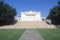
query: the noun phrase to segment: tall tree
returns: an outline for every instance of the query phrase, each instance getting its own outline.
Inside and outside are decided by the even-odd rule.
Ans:
[[[58,1],[58,5],[60,5],[60,0]]]
[[[0,24],[8,24],[14,20],[14,18],[16,15],[17,14],[16,9],[5,3],[3,3],[5,2],[0,0]]]
[[[58,1],[58,5],[53,7],[50,11],[49,15],[48,15],[47,19],[51,19],[52,24],[60,24],[60,20],[59,22],[60,18],[60,0]]]

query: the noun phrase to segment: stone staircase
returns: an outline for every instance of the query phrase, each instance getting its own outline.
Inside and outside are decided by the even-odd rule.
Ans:
[[[10,29],[15,28],[19,28],[17,29],[22,28],[30,28],[28,29],[33,28],[39,28],[43,29],[48,28],[57,28],[53,25],[50,25],[45,23],[45,21],[20,21],[16,23],[17,24],[6,26],[0,27],[0,29],[7,28],[5,29],[12,28]]]

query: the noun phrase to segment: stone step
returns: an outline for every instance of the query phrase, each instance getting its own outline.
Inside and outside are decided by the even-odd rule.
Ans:
[[[47,24],[43,21],[32,21],[34,22],[30,21],[23,21],[25,22],[21,21],[19,22],[18,22],[14,25],[6,26],[0,27],[0,29],[3,28],[1,29],[6,28],[44,28],[42,29],[47,28],[57,28],[53,25],[49,25]]]

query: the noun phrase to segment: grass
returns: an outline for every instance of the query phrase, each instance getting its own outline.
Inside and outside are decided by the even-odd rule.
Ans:
[[[38,31],[40,34],[44,39],[45,40],[60,40],[60,29],[38,29]]]
[[[25,29],[0,29],[0,40],[18,40],[23,33]]]

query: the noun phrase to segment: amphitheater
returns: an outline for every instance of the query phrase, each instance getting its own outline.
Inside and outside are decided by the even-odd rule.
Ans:
[[[0,27],[0,29],[16,29],[14,28],[18,29],[22,28],[21,29],[23,28],[24,29],[27,28],[25,29],[29,28],[27,29],[34,28],[32,29],[36,28],[40,28],[38,29],[42,28],[40,29],[51,28],[57,28],[53,25],[50,25],[45,23],[45,21],[19,21],[21,22],[17,22],[17,23],[13,25],[5,26]]]

